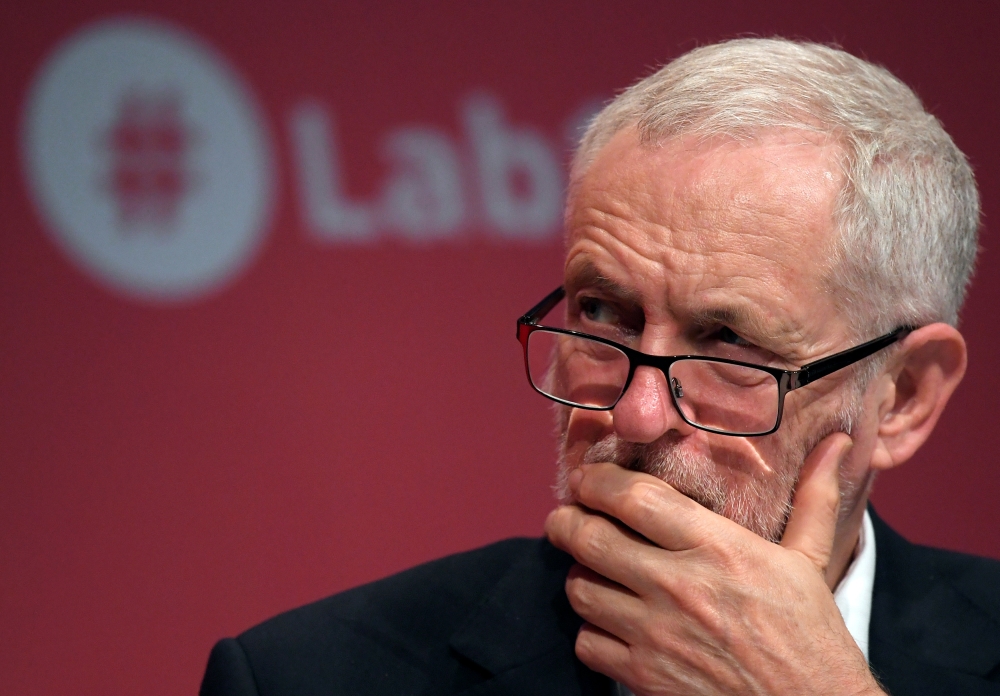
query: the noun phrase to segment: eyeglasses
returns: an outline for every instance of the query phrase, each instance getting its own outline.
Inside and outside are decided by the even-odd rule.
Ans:
[[[573,407],[592,410],[612,410],[628,389],[638,366],[657,368],[665,375],[673,404],[683,420],[691,426],[713,433],[738,436],[761,436],[776,432],[781,422],[784,399],[787,393],[855,363],[904,338],[915,328],[904,326],[873,340],[808,364],[797,370],[788,370],[722,358],[693,355],[661,356],[650,355],[598,336],[538,324],[565,296],[564,287],[559,287],[517,321],[517,336],[523,348],[527,376],[533,388],[548,399]]]

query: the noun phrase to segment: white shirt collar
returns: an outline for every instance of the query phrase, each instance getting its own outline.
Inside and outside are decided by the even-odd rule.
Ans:
[[[868,644],[872,597],[875,576],[876,554],[874,529],[869,513],[865,510],[858,542],[857,552],[845,575],[834,591],[834,598],[848,629],[867,660],[869,655]]]
[[[846,573],[834,592],[834,599],[849,631],[867,660],[869,656],[868,646],[870,617],[875,574],[876,556],[874,529],[867,509],[864,514],[855,556]],[[615,682],[618,696],[633,696],[625,685]]]

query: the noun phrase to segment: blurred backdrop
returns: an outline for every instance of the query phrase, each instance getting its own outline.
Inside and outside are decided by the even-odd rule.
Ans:
[[[984,250],[963,322],[971,370],[929,444],[909,464],[879,480],[874,500],[881,514],[912,540],[1000,557],[999,265],[991,224],[1000,211],[998,17],[995,3],[614,2],[392,3],[38,1],[0,7],[0,684],[10,694],[182,694],[195,692],[212,643],[283,610],[429,559],[512,535],[538,535],[552,501],[554,446],[550,410],[524,380],[514,319],[561,281],[560,211],[568,152],[580,123],[606,98],[663,62],[701,43],[748,34],[789,36],[831,42],[886,66],[916,89],[974,163],[985,204]]]

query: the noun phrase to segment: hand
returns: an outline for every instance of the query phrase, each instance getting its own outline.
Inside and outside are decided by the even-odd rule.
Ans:
[[[863,656],[844,623],[824,577],[831,553],[839,506],[838,469],[851,441],[839,432],[824,439],[807,458],[795,495],[793,511],[780,546],[773,544],[687,498],[659,479],[610,464],[586,465],[571,473],[569,483],[578,504],[559,507],[546,520],[546,533],[553,544],[573,555],[578,563],[570,572],[565,588],[573,609],[586,621],[577,638],[576,652],[582,663],[627,685],[637,694],[882,694]]]

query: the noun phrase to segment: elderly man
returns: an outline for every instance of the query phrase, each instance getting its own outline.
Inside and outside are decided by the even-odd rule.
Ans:
[[[573,162],[566,214],[567,250],[564,283],[517,322],[532,387],[559,404],[561,505],[546,520],[546,540],[513,540],[445,559],[293,611],[215,646],[202,694],[881,694],[1000,694],[1000,563],[909,545],[866,507],[876,474],[907,461],[930,434],[966,367],[966,346],[955,326],[975,258],[979,210],[975,183],[964,156],[910,90],[884,70],[830,47],[750,38],[701,48],[679,58],[617,97],[592,121]]]

